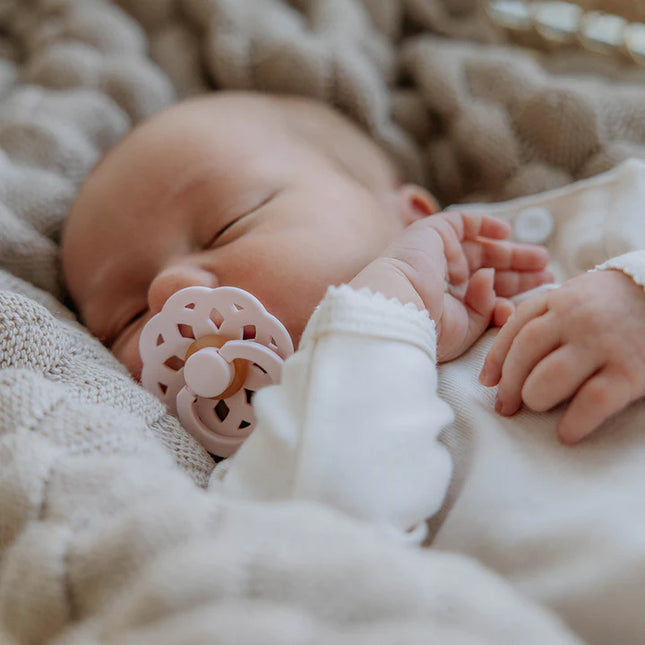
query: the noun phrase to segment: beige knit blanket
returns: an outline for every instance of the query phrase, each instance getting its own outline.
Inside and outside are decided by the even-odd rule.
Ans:
[[[2,0],[0,14],[0,637],[17,643],[390,643],[574,643],[560,624],[475,563],[447,554],[409,551],[384,542],[366,527],[317,506],[291,502],[272,506],[232,504],[205,485],[213,465],[209,457],[77,322],[66,306],[58,275],[57,248],[62,223],[80,182],[100,156],[137,121],[181,97],[216,89],[242,88],[316,96],[344,110],[390,150],[408,177],[427,184],[443,202],[505,199],[553,187],[605,170],[629,156],[645,156],[645,87],[638,72],[574,54],[537,59],[528,53],[498,45],[503,36],[489,25],[481,3],[474,0],[122,0]]]

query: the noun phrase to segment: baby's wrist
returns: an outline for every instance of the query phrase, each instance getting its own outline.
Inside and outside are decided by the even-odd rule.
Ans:
[[[426,308],[422,299],[405,274],[392,263],[379,258],[368,265],[347,284],[355,289],[367,288],[374,292],[379,292],[387,298],[394,298],[402,304],[413,303],[420,311]]]

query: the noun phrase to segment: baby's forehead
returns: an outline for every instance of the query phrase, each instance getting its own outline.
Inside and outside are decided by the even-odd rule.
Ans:
[[[307,155],[330,162],[347,174],[369,186],[385,186],[395,181],[396,169],[381,149],[345,117],[320,102],[298,97],[277,97],[248,93],[222,92],[176,104],[142,122],[115,145],[94,168],[79,191],[70,219],[86,216],[97,223],[120,206],[134,208],[159,201],[164,191],[180,192],[183,184],[192,180],[196,166],[215,169],[213,176],[232,176],[249,164],[270,165],[294,148],[306,148]]]
[[[126,136],[122,146],[132,154],[140,151],[136,144],[147,139],[153,144],[166,141],[170,148],[175,140],[180,144],[176,151],[180,156],[195,137],[198,142],[206,135],[217,140],[219,145],[234,150],[241,142],[245,146],[262,148],[263,143],[280,146],[296,144],[343,163],[344,167],[354,164],[376,162],[389,166],[390,172],[396,172],[393,163],[379,145],[374,141],[352,120],[326,104],[312,99],[296,96],[272,95],[247,92],[221,92],[176,104],[153,116]]]
[[[289,126],[288,112],[277,102],[258,101],[245,98],[202,98],[177,104],[151,117],[132,130],[109,151],[102,162],[96,168],[96,174],[104,170],[106,175],[117,166],[128,167],[134,176],[148,176],[161,172],[180,174],[187,160],[216,160],[226,153],[225,162],[233,162],[236,154],[246,150],[253,151],[267,141],[285,144],[295,133]]]

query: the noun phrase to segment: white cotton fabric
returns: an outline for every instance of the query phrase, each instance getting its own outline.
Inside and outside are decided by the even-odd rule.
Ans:
[[[512,224],[525,211],[536,208],[544,209],[553,219],[554,231],[544,242],[551,256],[550,268],[559,283],[582,272],[587,271],[610,259],[635,250],[645,249],[645,162],[637,159],[630,159],[618,165],[615,169],[565,187],[495,204],[472,204],[456,205],[449,208],[482,211],[508,221]]]
[[[606,422],[594,435],[572,448],[559,444],[554,431],[565,406],[539,414],[524,409],[508,419],[494,413],[495,389],[484,388],[475,380],[496,332],[490,331],[463,357],[439,368],[440,394],[454,409],[455,420],[442,437],[453,453],[456,470],[443,510],[430,524],[434,537],[432,548],[468,553],[510,580],[520,590],[556,612],[587,643],[640,643],[645,633],[642,592],[645,581],[645,529],[643,493],[645,489],[645,402],[639,401]],[[612,171],[562,189],[493,206],[485,210],[511,221],[526,208],[537,206],[547,208],[556,222],[556,233],[547,243],[553,258],[551,268],[562,281],[584,270],[621,270],[645,287],[645,215],[645,164],[633,159]]]
[[[437,442],[439,430],[453,419],[450,407],[437,396],[434,325],[426,313],[365,291],[357,293],[346,286],[331,289],[309,322],[295,358],[286,362],[281,386],[260,390],[254,402],[258,427],[232,460],[223,484],[228,493],[259,499],[301,498],[322,501],[361,519],[367,519],[388,530],[404,532],[440,509],[450,480],[451,464],[447,449]]]
[[[645,528],[643,494],[645,487],[645,402],[638,402],[607,422],[595,435],[573,448],[559,444],[554,430],[563,408],[540,414],[525,410],[508,419],[494,412],[494,389],[482,387],[476,378],[496,332],[490,330],[466,355],[439,367],[439,399],[434,358],[420,332],[423,315],[365,292],[355,293],[346,287],[330,291],[310,322],[300,352],[287,363],[283,385],[262,391],[257,400],[259,426],[233,460],[221,486],[232,494],[256,498],[304,498],[322,501],[406,539],[404,531],[428,517],[433,549],[461,552],[473,556],[508,579],[518,590],[553,610],[587,643],[638,643],[645,632],[642,591],[645,580]],[[592,239],[610,239],[612,230],[637,243],[645,233],[640,221],[645,218],[645,164],[633,161],[583,184],[490,208],[511,218],[531,204],[544,207],[579,228],[587,218],[596,228],[578,239],[588,249]],[[645,251],[634,251],[598,266],[622,270],[635,279],[645,275]],[[455,469],[443,510],[432,518],[442,501],[450,471],[443,448],[436,442],[439,431],[453,456]],[[599,263],[606,247],[599,245],[595,255],[583,257]],[[576,269],[575,262],[561,261],[560,267]],[[563,241],[556,237],[552,242],[555,249]],[[413,539],[424,537],[416,530]]]
[[[490,331],[463,359],[440,368],[441,392],[455,410],[456,424],[445,431],[460,438],[462,471],[451,492],[451,504],[432,544],[433,548],[470,554],[510,580],[520,590],[555,611],[588,643],[638,643],[645,632],[645,617],[642,610],[642,590],[645,583],[645,522],[642,517],[645,476],[645,437],[643,430],[645,403],[638,402],[604,424],[594,435],[573,448],[559,444],[554,430],[563,408],[539,414],[524,409],[508,419],[494,413],[494,392],[479,385],[475,378],[495,333]]]
[[[621,271],[633,279],[638,285],[645,286],[645,250],[626,253],[601,264],[596,267],[595,270],[606,270],[613,269]]]

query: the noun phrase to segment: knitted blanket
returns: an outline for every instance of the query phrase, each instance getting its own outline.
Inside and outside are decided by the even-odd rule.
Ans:
[[[409,551],[385,542],[365,526],[313,504],[289,502],[279,505],[233,504],[216,491],[204,489],[214,464],[205,452],[78,322],[65,304],[57,257],[61,226],[80,183],[100,156],[139,120],[180,98],[208,91],[233,88],[296,93],[320,98],[346,112],[391,152],[407,177],[426,184],[442,202],[499,200],[548,189],[606,170],[629,156],[645,157],[645,85],[639,71],[572,53],[539,57],[503,44],[503,35],[489,24],[482,3],[472,0],[136,0],[3,0],[0,11],[0,638],[16,643],[386,643],[575,643],[562,624],[472,561],[443,553]]]

